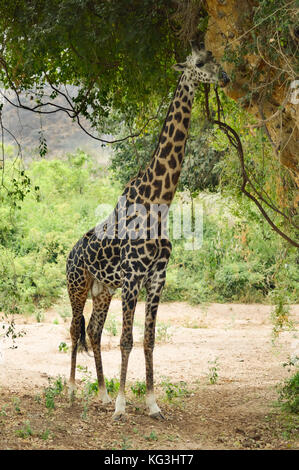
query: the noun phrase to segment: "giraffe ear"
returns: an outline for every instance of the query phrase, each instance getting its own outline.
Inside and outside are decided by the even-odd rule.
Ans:
[[[182,72],[185,70],[187,63],[185,62],[183,63],[178,63],[173,65],[172,68],[177,71]]]

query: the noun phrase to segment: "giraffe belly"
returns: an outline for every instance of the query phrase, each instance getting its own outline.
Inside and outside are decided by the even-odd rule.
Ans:
[[[114,292],[118,288],[122,287],[122,279],[120,273],[120,262],[117,266],[113,266],[109,265],[102,269],[98,269],[98,266],[92,265],[88,267],[88,270],[94,279],[92,290],[92,294],[96,296],[96,295],[100,294],[103,289],[103,285],[107,286],[108,290],[111,291],[110,293]],[[99,261],[99,267],[101,264]]]
[[[123,277],[127,275],[137,275],[140,285],[148,276],[156,264],[159,271],[159,264],[165,266],[165,262],[169,257],[171,248],[169,240],[163,239],[138,239],[134,240],[128,239],[105,239],[99,240],[93,233],[84,248],[84,265],[95,281],[93,289],[93,295],[99,295],[104,284],[112,292],[123,286]]]
[[[103,292],[105,283],[95,280],[94,281],[91,288],[91,292],[93,297],[97,297],[99,295]],[[107,288],[110,295],[113,295],[115,292],[117,287],[114,287],[110,285],[107,285]]]
[[[88,242],[84,248],[84,261],[85,267],[91,275],[97,282],[94,282],[94,292],[100,292],[100,284],[105,284],[109,289],[114,290],[121,287],[120,262],[120,251],[116,240],[110,239],[98,240],[94,233],[93,233]]]

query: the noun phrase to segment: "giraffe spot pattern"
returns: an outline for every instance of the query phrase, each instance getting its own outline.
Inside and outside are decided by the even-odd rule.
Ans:
[[[163,176],[166,171],[166,167],[158,160],[157,159],[156,164],[155,172],[157,176]]]
[[[181,122],[182,118],[182,116],[181,112],[177,112],[174,116],[174,118],[178,123]]]
[[[169,129],[169,137],[172,137],[173,133],[175,128],[173,123],[171,123]],[[166,144],[168,145],[171,144],[171,148],[170,149],[172,148],[172,144],[170,143]]]
[[[185,129],[188,129],[190,119],[186,117],[183,119],[183,122]]]
[[[185,138],[185,133],[178,129],[177,129],[174,136],[174,140],[175,142],[184,140]]]
[[[159,157],[162,158],[166,158],[169,154],[171,151],[173,147],[173,144],[170,142],[168,142],[162,149],[159,153]],[[171,132],[171,136],[172,135],[174,128],[173,124],[171,124],[170,127],[171,131],[168,132]],[[171,128],[172,125],[172,130]]]
[[[177,164],[176,157],[175,159],[174,155],[171,155],[171,159],[169,161],[169,167],[172,169],[176,168]]]

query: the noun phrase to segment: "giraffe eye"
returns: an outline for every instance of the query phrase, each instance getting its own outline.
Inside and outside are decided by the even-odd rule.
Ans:
[[[197,62],[196,65],[198,68],[203,67],[204,63],[205,62]]]

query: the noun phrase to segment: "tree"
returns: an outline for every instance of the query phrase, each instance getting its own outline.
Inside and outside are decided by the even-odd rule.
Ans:
[[[298,118],[299,98],[299,89],[296,97],[294,88],[298,82],[298,52],[299,44],[298,9],[294,0],[243,0],[241,9],[238,2],[232,0],[207,0],[206,5],[209,18],[206,35],[206,41],[217,59],[221,58],[225,63],[224,67],[233,75],[233,84],[227,92],[229,96],[236,100],[246,109],[258,118],[257,126],[263,126],[273,147],[274,158],[279,158],[282,164],[288,168],[299,187],[299,145],[299,122]]]
[[[230,74],[232,83],[226,93],[258,118],[257,122],[247,124],[253,132],[257,127],[262,127],[272,147],[272,159],[285,165],[291,173],[294,181],[298,179],[298,122],[297,117],[298,107],[290,97],[290,89],[297,75],[298,31],[295,0],[243,0],[242,5],[234,0],[142,0],[47,0],[0,0],[0,81],[15,92],[14,105],[22,107],[20,92],[26,92],[31,99],[33,111],[41,113],[65,112],[82,127],[82,115],[89,120],[94,131],[89,134],[105,142],[99,135],[110,112],[120,112],[131,130],[130,135],[136,137],[146,131],[150,122],[160,116],[156,109],[162,109],[175,83],[171,65],[185,56],[189,40],[196,38],[204,41],[216,58]],[[284,193],[295,189],[284,175],[280,183]],[[293,218],[297,201],[293,199],[292,206],[287,210],[285,220]],[[69,84],[76,85],[78,90],[76,96],[72,96],[63,87]],[[65,103],[54,101],[59,94]],[[123,135],[115,140],[122,141],[128,137]]]
[[[169,17],[173,12],[175,7],[166,0],[149,0],[141,2],[137,0],[97,0],[92,2],[88,0],[14,1],[1,0],[0,5],[0,58],[1,70],[0,79],[6,88],[14,89],[17,99],[17,104],[21,105],[18,96],[22,90],[32,94],[32,110],[47,113],[64,111],[80,123],[80,116],[88,117],[94,127],[98,127],[102,118],[107,116],[110,108],[126,110],[128,115],[142,113],[152,99],[153,93],[163,96],[170,86],[170,65],[180,46],[175,39],[173,28],[169,24]],[[60,87],[69,84],[78,85],[78,96],[71,97]],[[65,106],[55,104],[55,97],[59,94],[65,98]],[[49,97],[45,89],[46,85],[50,86],[51,92]]]

